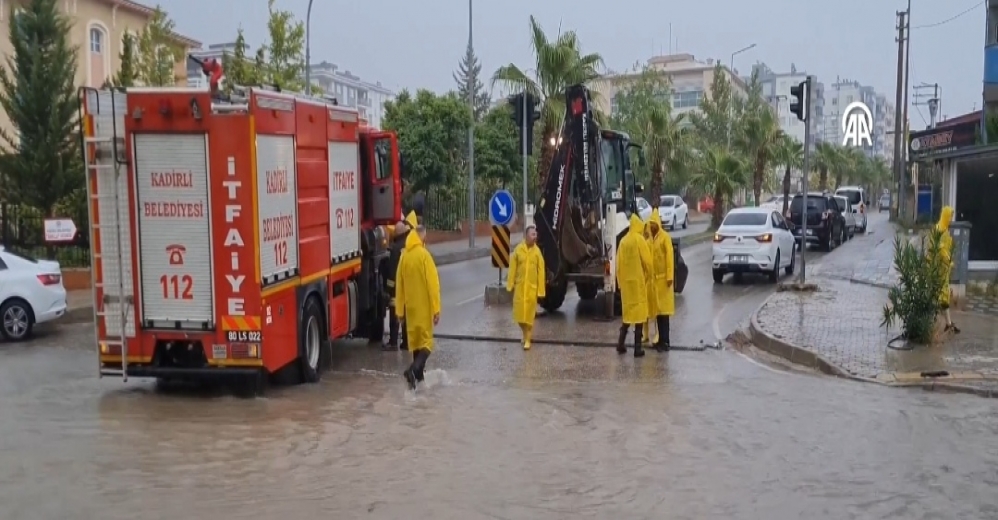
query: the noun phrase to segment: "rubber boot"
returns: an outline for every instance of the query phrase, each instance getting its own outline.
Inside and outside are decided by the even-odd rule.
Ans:
[[[657,323],[657,317],[655,318],[650,318],[647,326],[648,330],[648,334],[651,335],[651,341],[653,345],[659,343],[661,334],[661,329]],[[656,326],[654,335],[651,334],[651,327],[654,319]]]
[[[642,344],[648,344],[652,343],[651,332],[651,322],[649,319],[644,325],[644,332],[642,336]]]
[[[643,326],[642,324],[635,324],[634,345],[634,357],[637,358],[642,357],[646,354],[642,346]]]
[[[616,349],[619,354],[625,354],[627,350],[625,344],[627,338],[628,330],[628,325],[622,324],[620,328],[617,346]]]
[[[521,346],[524,350],[528,350],[527,343],[527,330],[526,325],[521,323],[522,324],[518,324],[521,330]]]
[[[658,315],[656,319],[659,335],[659,340],[655,345],[657,352],[666,352],[670,350],[670,323],[668,315]]]
[[[532,337],[532,333],[533,327],[530,325],[524,325],[524,339],[523,348],[525,351],[530,350],[531,346]]]

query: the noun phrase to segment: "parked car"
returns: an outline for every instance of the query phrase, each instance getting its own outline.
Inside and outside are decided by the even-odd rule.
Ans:
[[[866,233],[868,225],[866,211],[870,204],[864,188],[859,186],[843,186],[836,189],[835,196],[845,196],[849,201],[852,206],[852,212],[856,215],[857,229],[860,233]]]
[[[714,208],[714,200],[708,196],[701,199],[698,203],[698,211],[702,213],[711,213]]]
[[[765,208],[772,209],[781,213],[783,209],[783,203],[784,199],[783,195],[776,195],[771,197],[765,202],[759,206]]]
[[[688,206],[681,196],[677,195],[664,195],[659,197],[659,211],[662,225],[667,226],[669,230],[675,230],[677,225],[681,225],[683,229],[687,229],[689,222],[689,211]]]
[[[646,199],[640,197],[636,197],[636,204],[639,218],[643,221],[649,220],[653,209]]]
[[[790,203],[787,216],[795,237],[803,244],[820,246],[827,251],[831,251],[839,245],[845,242],[847,235],[845,220],[836,203],[831,195],[816,192],[807,194],[807,207],[805,212],[803,194],[796,194]],[[805,237],[802,228],[806,214],[807,232]]]
[[[847,231],[847,238],[850,239],[854,237],[858,226],[856,216],[852,210],[852,205],[846,197],[836,195],[834,199],[838,206],[840,212],[844,218]]]
[[[787,274],[794,273],[796,243],[788,224],[778,211],[759,207],[735,208],[727,214],[714,236],[712,255],[712,271],[714,283],[721,284],[726,273],[733,273],[737,276],[747,273],[766,273],[772,283],[778,281],[781,268]]]
[[[64,315],[67,309],[67,294],[64,287],[59,263],[54,261],[40,260],[8,250],[0,245],[0,335],[6,341],[20,341],[30,338],[33,332],[34,325],[56,319]]]
[[[882,195],[879,200],[878,203],[879,212],[888,211],[890,210],[890,203],[891,205],[890,195]]]

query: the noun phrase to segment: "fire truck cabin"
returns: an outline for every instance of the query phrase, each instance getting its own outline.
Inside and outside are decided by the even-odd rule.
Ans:
[[[330,340],[354,336],[381,340],[387,308],[379,267],[388,254],[387,229],[401,212],[398,144],[395,134],[360,128],[358,112],[324,100],[263,89],[246,89],[224,102],[205,90],[163,88],[120,91],[81,90],[90,201],[96,323],[101,374],[165,379],[248,378],[258,389],[268,375],[301,382],[317,382],[330,359]]]

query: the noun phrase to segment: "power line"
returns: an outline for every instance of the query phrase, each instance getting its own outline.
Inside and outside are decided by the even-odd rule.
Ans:
[[[923,25],[913,27],[913,29],[921,29],[937,27],[948,23],[960,18],[961,17],[986,4],[986,0],[985,0],[947,19],[934,23]]]

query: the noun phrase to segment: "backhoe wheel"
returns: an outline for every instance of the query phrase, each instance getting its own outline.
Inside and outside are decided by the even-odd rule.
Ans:
[[[590,283],[581,283],[577,282],[576,285],[577,293],[580,299],[585,300],[592,300],[596,298],[601,288],[598,285]]]
[[[324,367],[328,366],[331,355],[331,347],[326,334],[326,324],[320,304],[315,298],[309,298],[306,303],[300,326],[299,339],[299,363],[302,382],[313,383],[320,381]]]
[[[562,305],[566,297],[567,289],[567,281],[568,280],[549,284],[546,289],[546,296],[540,300],[540,304],[543,309],[548,312],[553,312],[559,309]]]

